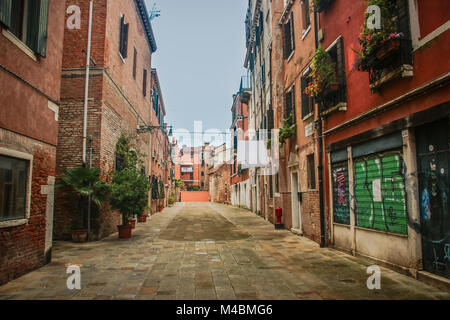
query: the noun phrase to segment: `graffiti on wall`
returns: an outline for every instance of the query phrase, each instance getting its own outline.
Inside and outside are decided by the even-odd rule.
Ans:
[[[344,224],[349,225],[350,223],[349,191],[348,176],[348,168],[347,163],[344,163],[333,166],[332,170],[333,184],[333,189],[334,217],[333,219],[334,223]]]
[[[401,152],[389,152],[389,153],[373,155],[365,158],[356,159],[354,163],[355,177],[354,189],[355,205],[356,225],[360,227],[373,229],[400,234],[407,234],[407,213],[405,181],[405,171],[403,159]]]

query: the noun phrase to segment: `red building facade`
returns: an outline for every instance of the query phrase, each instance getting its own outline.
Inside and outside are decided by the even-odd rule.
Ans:
[[[30,271],[40,267],[51,260],[56,154],[60,100],[62,49],[64,26],[65,1],[54,1],[43,0],[35,1],[27,9],[19,6],[19,1],[3,1],[0,13],[0,203],[0,285],[21,276]],[[27,31],[21,26],[28,25]]]
[[[324,204],[326,219],[330,221],[329,242],[334,246],[356,254],[370,257],[413,273],[423,269],[446,277],[450,277],[450,262],[448,258],[450,219],[448,194],[449,168],[450,61],[447,54],[450,41],[449,23],[450,13],[448,1],[420,1],[399,0],[387,2],[395,30],[401,36],[378,47],[372,54],[361,60],[353,49],[360,50],[359,36],[366,17],[367,6],[361,2],[347,5],[345,1],[331,1],[318,15],[318,33],[321,46],[335,57],[339,79],[339,90],[337,94],[329,97],[320,105],[324,142]],[[386,53],[386,44],[397,43],[395,47]]]

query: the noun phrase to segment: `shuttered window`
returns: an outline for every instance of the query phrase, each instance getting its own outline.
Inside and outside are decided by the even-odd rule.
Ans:
[[[289,20],[283,27],[284,47],[284,57],[285,59],[289,58],[295,48],[295,38],[294,27],[293,14],[292,12]]]
[[[147,93],[147,71],[145,68],[143,71],[143,96],[146,97]]]
[[[404,173],[403,159],[401,151],[394,151],[360,158],[354,160],[355,182],[354,190],[355,196],[355,203],[356,225],[360,227],[407,235],[407,220],[405,180]]]
[[[134,49],[133,66],[133,79],[136,80],[137,74],[137,51],[135,47]]]
[[[295,101],[295,86],[293,86],[290,91],[287,92],[285,96],[285,118],[287,118],[292,114],[293,125],[295,123],[296,123]]]
[[[125,16],[121,16],[120,20],[119,47],[119,51],[123,59],[127,58],[128,37],[129,26],[128,22],[126,25],[125,20]]]
[[[46,50],[48,26],[49,0],[0,0],[0,22],[12,33],[19,39],[24,42],[27,46],[37,54],[43,57],[46,57]]]

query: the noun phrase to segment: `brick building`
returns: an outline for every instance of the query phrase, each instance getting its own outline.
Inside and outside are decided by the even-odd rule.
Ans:
[[[100,168],[102,177],[109,178],[117,165],[115,150],[117,141],[122,134],[137,135],[137,148],[142,154],[151,155],[151,133],[137,134],[137,129],[149,126],[152,120],[151,105],[152,95],[150,91],[151,75],[151,56],[156,50],[156,44],[147,10],[143,0],[96,0],[93,5],[93,22],[91,56],[91,67],[89,75],[89,88],[87,122],[88,150],[92,148],[92,165]],[[88,43],[89,9],[89,0],[75,0],[70,4],[79,6],[81,10],[81,29],[66,29],[64,35],[64,51],[62,69],[61,101],[57,158],[57,176],[61,176],[64,169],[83,166],[83,126],[86,67],[86,55]],[[72,195],[61,189],[56,193],[55,208],[55,238],[66,239],[70,233],[70,225],[77,215]],[[93,231],[90,239],[102,238],[117,231],[117,225],[121,224],[121,217],[118,212],[112,212],[106,207],[95,214],[92,221]],[[152,158],[147,155],[142,171],[150,177]],[[89,155],[85,161],[89,162]]]
[[[249,141],[248,130],[249,130],[248,121],[248,104],[251,93],[251,85],[248,77],[242,77],[239,91],[233,96],[233,102],[231,110],[232,114],[232,122],[231,129],[233,136],[232,146],[233,154],[231,169],[231,204],[237,206],[250,209],[251,207],[251,185],[249,175],[249,169],[244,162],[244,165],[238,161],[238,145],[240,141]],[[244,152],[243,149],[239,152]]]
[[[449,174],[450,114],[450,61],[447,54],[450,41],[450,8],[447,0],[397,0],[385,2],[387,25],[382,21],[382,29],[391,25],[390,38],[370,52],[362,60],[351,48],[360,49],[359,37],[365,21],[366,3],[359,3],[349,6],[340,1],[332,1],[319,12],[318,32],[320,43],[336,61],[339,78],[339,92],[326,97],[320,108],[324,134],[324,185],[326,217],[330,221],[329,242],[334,246],[359,255],[367,256],[414,274],[420,269],[450,278],[449,240],[450,220]],[[388,44],[395,44],[387,50]]]
[[[212,157],[213,161],[210,163],[208,173],[209,183],[210,201],[215,202],[227,204],[231,204],[231,166],[231,149],[227,149],[225,144],[214,148],[212,153]]]
[[[54,1],[43,0],[35,1],[24,7],[22,1],[0,1],[0,195],[0,285],[42,266],[51,259],[56,151],[58,132],[58,118],[60,98],[62,51],[64,24],[65,1]]]
[[[209,191],[208,167],[212,160],[211,156],[213,148],[209,143],[205,143],[203,146],[195,147],[190,147],[184,146],[175,152],[175,179],[181,180],[185,186],[185,190],[191,190],[195,189],[199,191]]]
[[[274,123],[276,129],[282,128],[287,118],[292,117],[292,124],[296,124],[296,131],[294,135],[284,141],[285,145],[280,145],[279,170],[274,187],[274,207],[281,207],[283,211],[283,222],[286,228],[290,229],[294,232],[305,236],[319,243],[321,242],[321,228],[319,200],[318,147],[318,132],[315,125],[318,118],[314,100],[304,93],[306,85],[310,82],[311,67],[311,61],[315,53],[315,38],[314,25],[315,21],[312,1],[277,0],[272,2],[273,19],[272,52],[272,64]]]
[[[156,193],[152,193],[152,213],[158,212],[162,208],[167,207],[167,200],[171,193],[170,186],[171,186],[170,171],[172,165],[171,154],[169,139],[169,132],[164,119],[166,114],[162,91],[156,69],[151,69],[151,90],[152,102],[151,117],[152,135],[150,151],[151,159],[151,176],[152,186],[159,188],[161,183],[164,189],[163,194],[160,189],[158,191],[158,199],[154,199]]]

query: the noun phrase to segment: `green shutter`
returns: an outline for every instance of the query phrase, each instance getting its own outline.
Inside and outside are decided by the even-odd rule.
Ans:
[[[401,234],[407,234],[406,201],[406,194],[403,169],[403,159],[400,152],[391,152],[393,153],[380,154],[356,160],[354,165],[355,175],[355,191],[357,226]],[[375,183],[378,183],[378,191],[374,190]]]
[[[7,27],[11,26],[10,25],[11,20],[11,16],[12,0],[0,0],[0,22],[4,24]]]
[[[38,35],[37,52],[40,56],[45,57],[46,57],[46,53],[48,29],[49,2],[51,0],[41,0],[40,10],[39,17],[39,30]]]

